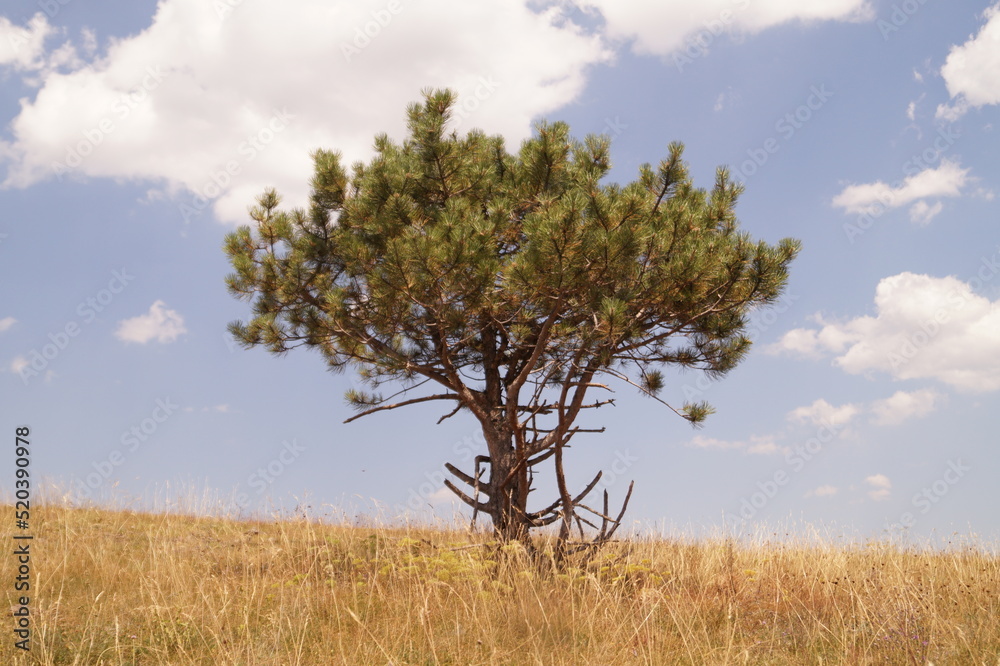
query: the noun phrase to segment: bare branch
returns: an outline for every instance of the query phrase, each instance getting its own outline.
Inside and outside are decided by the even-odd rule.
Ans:
[[[646,395],[655,400],[668,407],[669,409],[683,418],[688,419],[688,416],[683,412],[675,408],[642,386],[634,382],[625,375],[616,371],[608,369],[602,370],[637,388]]]
[[[461,480],[471,486],[478,488],[479,482],[479,478],[482,473],[478,471],[478,465],[477,468],[477,475],[474,477],[460,470],[450,463],[445,463],[446,469]],[[482,490],[485,494],[489,494],[484,490]]]
[[[528,460],[527,464],[530,468],[542,462],[550,457],[555,454],[555,449],[553,448],[546,451]]]
[[[445,420],[453,416],[459,412],[463,406],[461,402],[454,408],[455,409],[449,413],[443,416],[438,420],[436,424],[439,425]]]
[[[634,485],[634,481],[631,481],[625,498],[623,502],[622,507],[617,517],[614,522],[614,526],[604,539],[605,541],[611,538],[620,525],[623,517],[625,513],[633,491]]]
[[[604,473],[599,471],[595,477],[591,482],[576,498],[572,499],[571,504],[575,505],[592,491]],[[563,503],[563,499],[561,498],[543,510],[529,514],[529,517],[535,518],[543,516],[555,510],[559,505]]]
[[[478,511],[482,511],[486,512],[489,508],[487,504],[474,500],[467,495],[458,488],[449,480],[445,478],[444,485],[454,492],[461,500]]]
[[[456,394],[435,394],[435,395],[420,397],[388,405],[379,406],[365,411],[343,421],[344,424],[349,423],[364,416],[381,411],[389,410],[408,405],[435,400],[441,400],[445,399],[460,400],[460,397]]]

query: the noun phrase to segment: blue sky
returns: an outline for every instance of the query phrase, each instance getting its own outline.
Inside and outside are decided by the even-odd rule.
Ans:
[[[452,87],[461,95],[457,126],[502,134],[513,152],[539,119],[568,121],[575,134],[606,133],[612,137],[613,181],[630,181],[641,163],[660,161],[670,141],[682,140],[696,183],[707,188],[721,164],[747,185],[737,210],[745,230],[770,242],[790,235],[804,242],[782,303],[755,315],[750,358],[718,383],[690,374],[672,374],[662,396],[671,403],[705,399],[718,410],[699,431],[627,386],[617,386],[618,407],[598,412],[608,432],[574,444],[570,483],[582,486],[601,468],[613,499],[637,482],[629,517],[636,525],[699,530],[724,524],[741,532],[786,522],[859,535],[946,539],[954,532],[999,538],[997,428],[1000,382],[1000,249],[996,120],[1000,101],[1000,6],[986,2],[725,0],[652,4],[635,1],[511,2],[248,0],[83,3],[75,0],[9,1],[0,14],[0,203],[0,383],[3,427],[32,426],[34,475],[59,482],[71,502],[157,495],[188,487],[235,502],[246,510],[305,499],[318,511],[451,511],[442,483],[444,461],[468,468],[483,447],[472,417],[435,424],[439,412],[419,405],[342,424],[351,414],[342,400],[355,378],[326,372],[318,355],[300,350],[280,358],[235,347],[224,328],[249,310],[226,293],[222,237],[247,219],[246,208],[265,187],[276,186],[291,206],[306,200],[313,148],[341,149],[349,161],[369,158],[374,133],[402,136],[405,108],[426,87]],[[543,481],[538,504],[551,502]]]

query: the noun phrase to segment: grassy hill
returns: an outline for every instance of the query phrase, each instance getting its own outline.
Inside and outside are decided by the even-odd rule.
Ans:
[[[497,551],[484,536],[455,531],[329,526],[301,520],[259,523],[47,505],[33,509],[31,621],[33,630],[30,655],[14,648],[13,618],[8,614],[0,651],[1,664],[380,664],[756,664],[1000,664],[1000,559],[966,546],[945,553],[904,550],[878,543],[855,547],[777,543],[735,546],[728,542],[633,541],[611,545],[586,568],[553,575],[540,573],[513,545]],[[10,550],[0,560],[0,572],[12,610],[17,563]]]

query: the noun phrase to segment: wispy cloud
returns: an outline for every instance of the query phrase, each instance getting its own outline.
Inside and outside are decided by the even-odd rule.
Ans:
[[[883,474],[877,474],[866,477],[865,482],[873,489],[868,492],[869,497],[876,501],[880,501],[888,499],[891,492],[892,484],[889,478]]]
[[[26,368],[30,366],[30,362],[24,357],[19,355],[15,357],[12,361],[10,365],[10,371],[16,374],[19,374]]]
[[[740,450],[748,454],[759,455],[771,455],[779,453],[784,449],[779,447],[774,436],[768,435],[762,436],[754,435],[745,440],[724,440],[698,435],[689,441],[687,445],[694,448],[729,450]]]
[[[651,3],[644,0],[580,0],[580,5],[598,10],[605,20],[608,34],[613,39],[631,40],[633,51],[642,54],[669,55],[693,43],[704,49],[710,43],[728,33],[741,34],[755,34],[774,27],[800,21],[865,21],[874,19],[873,9],[867,0],[828,0],[809,2],[789,0],[700,0],[696,3],[667,2]]]

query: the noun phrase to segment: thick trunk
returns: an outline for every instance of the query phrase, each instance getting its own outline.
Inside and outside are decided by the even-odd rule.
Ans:
[[[528,480],[525,466],[520,464],[513,443],[513,438],[508,432],[502,431],[494,437],[487,438],[491,462],[488,489],[489,496],[487,512],[490,516],[497,536],[503,541],[518,541],[527,542],[530,526],[526,503],[528,491],[527,484]]]

